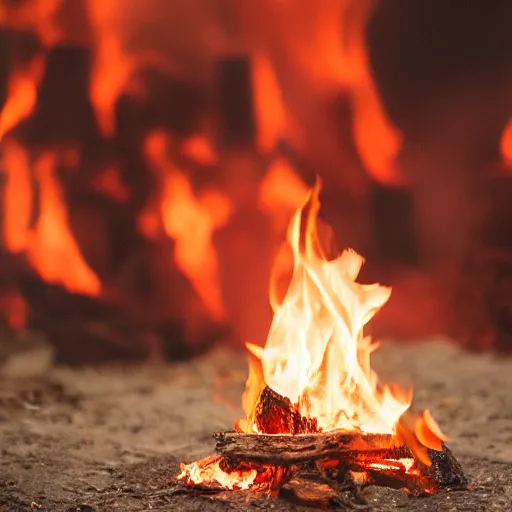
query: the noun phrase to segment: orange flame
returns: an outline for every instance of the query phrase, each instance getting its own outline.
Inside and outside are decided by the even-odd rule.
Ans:
[[[37,98],[37,88],[42,76],[44,69],[44,60],[42,55],[38,55],[30,63],[25,66],[21,66],[13,71],[9,78],[7,99],[0,113],[0,141],[6,133],[16,126],[19,122],[28,117],[34,108]]]
[[[264,212],[268,213],[272,218],[276,232],[280,234],[286,232],[286,227],[291,217],[296,210],[307,201],[310,192],[309,188],[300,177],[286,159],[282,158],[277,158],[269,167],[259,187],[259,209]]]
[[[166,134],[156,133],[147,138],[146,153],[151,165],[159,177],[163,179],[160,201],[160,212],[165,234],[176,241],[175,254],[175,261],[178,267],[190,281],[195,290],[215,319],[222,320],[225,316],[224,307],[218,274],[218,264],[216,251],[212,243],[213,231],[224,224],[230,214],[231,207],[226,197],[214,190],[207,190],[198,196],[194,192],[186,174],[173,166],[166,154]]]
[[[252,60],[252,70],[254,89],[254,103],[258,129],[258,145],[263,150],[269,151],[273,149],[279,137],[283,137],[286,132],[286,115],[280,88],[271,62],[267,56],[262,53],[254,53]]]
[[[402,144],[403,135],[389,120],[375,83],[369,60],[366,39],[366,31],[370,18],[379,0],[353,0],[340,3],[343,7],[342,49],[337,67],[340,71],[342,82],[349,88],[354,105],[353,135],[358,152],[366,168],[374,179],[384,184],[399,184],[403,178],[397,171],[395,161]]]
[[[370,355],[375,347],[369,338],[363,336],[363,327],[388,300],[391,290],[378,284],[360,285],[356,280],[364,259],[352,250],[347,250],[333,260],[328,260],[317,230],[317,217],[320,205],[318,195],[321,186],[317,183],[306,205],[297,211],[289,226],[288,243],[293,253],[293,267],[291,280],[283,299],[278,294],[283,277],[289,273],[288,258],[278,258],[275,264],[270,298],[274,316],[265,347],[261,348],[248,344],[248,348],[261,362],[263,380],[271,389],[295,403],[303,416],[317,419],[319,427],[323,430],[338,428],[373,433],[394,433],[399,417],[410,407],[411,397],[392,392],[390,387],[380,385],[375,374],[370,367]],[[248,420],[244,427],[247,432],[257,431],[253,418],[257,394],[254,389],[261,389],[261,381],[254,370],[249,378],[244,404]]]
[[[393,184],[402,181],[395,167],[395,160],[402,143],[402,134],[388,119],[378,91],[374,81],[367,50],[366,33],[367,26],[378,0],[345,0],[340,2],[323,2],[324,9],[319,9],[317,20],[318,47],[310,47],[309,53],[304,53],[304,58],[308,55],[311,62],[310,66],[317,66],[317,75],[324,75],[327,82],[333,81],[347,88],[354,104],[354,115],[352,129],[354,140],[360,157],[372,177],[379,182]],[[312,57],[311,53],[319,50],[324,60]],[[341,29],[338,21],[341,20]]]
[[[181,464],[181,472],[177,477],[178,480],[186,479],[188,481],[196,484],[205,483],[216,483],[225,488],[230,489],[247,489],[252,488],[257,476],[257,471],[254,469],[243,471],[238,470],[231,472],[224,471],[220,466],[222,458],[218,456],[212,456],[198,462],[194,462],[190,464]]]
[[[512,167],[512,120],[510,120],[507,125],[503,133],[501,140],[501,151],[502,157],[506,165]]]
[[[33,197],[31,173],[27,154],[21,147],[11,140],[4,144],[4,160],[6,179],[4,206],[4,238],[7,249],[13,252],[26,252],[28,260],[41,277],[48,282],[61,285],[73,292],[95,295],[99,293],[101,288],[100,281],[84,260],[79,248],[71,233],[68,225],[67,212],[60,186],[55,175],[55,154],[49,152],[40,156],[35,165],[35,178],[39,184],[40,196],[40,211],[36,225],[32,230],[30,224]]]
[[[3,203],[3,233],[5,246],[10,252],[17,253],[24,251],[28,245],[33,197],[33,188],[28,156],[21,146],[13,141],[6,139],[3,143],[3,162],[5,181]]]
[[[129,81],[135,72],[147,66],[162,70],[169,71],[170,64],[168,59],[157,52],[148,50],[127,51],[126,44],[122,36],[122,25],[124,5],[118,2],[105,2],[101,0],[89,0],[88,12],[94,36],[94,60],[91,75],[89,91],[91,102],[94,108],[98,125],[103,135],[107,137],[113,136],[116,130],[115,119],[115,109],[116,101],[121,94],[127,90]]]
[[[266,145],[279,133],[285,130],[285,136],[300,148],[314,140],[318,152],[336,154],[339,143],[334,135],[338,128],[332,125],[326,108],[334,97],[344,92],[351,102],[353,109],[352,132],[357,151],[370,175],[379,182],[397,184],[404,180],[397,170],[395,161],[402,144],[403,135],[389,119],[374,79],[369,59],[366,37],[367,27],[378,0],[326,0],[304,3],[289,1],[260,0],[253,7],[240,3],[239,14],[254,47],[256,99],[256,109],[259,119],[265,122],[259,137]],[[270,63],[265,60],[264,55],[269,55]]]
[[[101,284],[98,278],[86,263],[74,238],[69,229],[66,208],[60,185],[55,175],[55,160],[56,156],[52,153],[42,154],[37,163],[35,171],[40,187],[40,214],[27,248],[28,259],[41,276],[48,282],[59,284],[74,292],[96,295],[100,292]]]

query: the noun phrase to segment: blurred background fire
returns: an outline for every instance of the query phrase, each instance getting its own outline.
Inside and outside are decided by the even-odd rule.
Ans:
[[[115,359],[176,358],[198,353],[217,342],[264,342],[270,321],[268,289],[271,264],[293,211],[303,203],[317,173],[323,178],[322,215],[334,226],[340,247],[352,247],[367,257],[366,278],[395,286],[391,302],[374,321],[373,335],[410,339],[445,332],[471,348],[505,350],[512,348],[512,222],[512,121],[512,4],[505,2],[418,0],[278,0],[1,0],[0,5],[0,130],[1,219],[0,288],[1,313],[0,362],[44,339],[59,361],[73,364]]]

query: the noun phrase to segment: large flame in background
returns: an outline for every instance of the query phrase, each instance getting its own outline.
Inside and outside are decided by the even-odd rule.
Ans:
[[[373,77],[369,59],[366,38],[367,27],[378,0],[320,0],[316,2],[302,3],[292,0],[261,0],[253,3],[232,2],[244,29],[245,35],[262,68],[270,62],[279,87],[284,109],[284,121],[274,118],[273,127],[279,126],[285,136],[301,149],[309,148],[325,158],[339,158],[338,126],[329,119],[333,109],[330,102],[343,91],[348,98],[353,111],[352,122],[352,135],[358,153],[367,171],[377,181],[388,184],[402,183],[403,179],[394,162],[402,144],[402,134],[388,118]],[[278,97],[273,84],[274,79],[267,69],[259,69],[261,83],[272,93],[267,108],[271,111]],[[345,169],[340,179],[348,178],[348,188],[357,186],[357,178],[350,169]],[[265,117],[273,119],[270,112]]]
[[[153,224],[161,224],[161,231],[176,241],[175,256],[175,264],[189,280],[197,293],[216,321],[225,320],[225,313],[218,273],[218,259],[212,240],[214,230],[224,225],[230,214],[231,206],[228,199],[214,190],[203,190],[201,194],[195,193],[189,178],[185,172],[173,165],[167,153],[168,135],[162,132],[154,132],[147,137],[145,148],[146,157],[150,166],[160,182],[160,194],[154,203],[149,205]]]
[[[257,145],[263,153],[272,153],[279,139],[287,139],[301,154],[312,150],[314,159],[303,159],[317,165],[329,181],[353,190],[361,172],[347,165],[339,141],[339,127],[330,124],[327,100],[342,90],[353,105],[353,136],[361,158],[373,176],[384,182],[397,181],[392,163],[400,145],[401,135],[387,119],[372,77],[365,38],[367,24],[375,6],[375,0],[322,0],[305,6],[293,0],[248,2],[221,2],[217,0],[173,0],[172,4],[163,0],[76,0],[28,0],[19,4],[0,5],[0,25],[37,34],[43,48],[34,58],[11,71],[7,100],[0,114],[0,139],[22,120],[30,116],[37,102],[37,90],[44,71],[46,53],[58,44],[82,44],[91,48],[93,60],[89,86],[90,97],[103,136],[115,136],[114,106],[119,95],[128,89],[134,75],[143,68],[150,68],[197,83],[211,84],[213,63],[224,55],[240,51],[248,53],[252,60],[254,100],[258,128]],[[74,291],[99,293],[98,280],[84,259],[68,225],[66,207],[55,172],[33,178],[35,170],[27,149],[9,143],[4,153],[5,169],[7,176],[4,229],[7,248],[14,252],[25,251],[39,274]],[[165,235],[176,240],[176,263],[217,320],[225,317],[216,253],[211,240],[213,231],[227,224],[235,198],[227,197],[224,190],[195,191],[190,176],[174,167],[171,155],[160,155],[149,163],[163,178],[159,204],[151,204],[153,225]],[[298,173],[284,157],[272,161],[259,186],[259,209],[272,219],[276,240],[280,240],[291,215],[305,200],[308,190]],[[195,136],[183,144],[182,150],[199,162],[206,157],[206,166],[220,161],[212,141]],[[44,247],[46,240],[60,240],[61,253],[68,242],[67,256],[72,263],[48,270],[51,262]],[[45,192],[39,221],[30,229],[34,186],[37,182]],[[75,280],[70,274],[72,268],[78,268]]]
[[[254,432],[256,428],[253,417],[263,380],[269,387],[295,404],[303,416],[317,419],[319,428],[326,430],[338,428],[373,433],[393,433],[400,416],[409,408],[412,397],[401,393],[392,393],[389,387],[380,385],[370,366],[370,355],[375,347],[369,338],[363,336],[363,327],[388,300],[391,289],[377,284],[363,285],[355,282],[364,259],[355,252],[347,249],[331,261],[326,251],[332,249],[321,242],[318,229],[318,222],[320,181],[318,181],[306,205],[298,210],[290,223],[288,235],[288,247],[292,250],[293,266],[291,278],[285,296],[279,293],[289,271],[289,259],[283,251],[276,261],[272,278],[270,300],[274,314],[272,325],[264,348],[248,345],[249,350],[261,361],[262,374],[250,374],[244,402],[248,421],[239,425],[248,432]],[[329,231],[325,230],[327,240],[331,245],[333,241]]]
[[[4,146],[4,169],[6,181],[4,207],[4,239],[7,249],[14,253],[23,252],[33,267],[46,282],[59,284],[73,292],[96,295],[100,292],[101,284],[98,278],[85,261],[69,227],[67,208],[56,172],[56,154],[52,152],[42,153],[34,163],[34,180],[38,183],[40,200],[38,219],[34,226],[31,226],[33,187],[28,154],[22,147],[12,141],[5,141]]]

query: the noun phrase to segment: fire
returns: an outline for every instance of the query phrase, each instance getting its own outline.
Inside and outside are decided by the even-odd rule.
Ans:
[[[181,464],[181,472],[177,479],[181,479],[186,477],[197,483],[204,482],[217,482],[223,487],[230,489],[248,489],[252,487],[257,477],[257,471],[254,469],[249,469],[245,471],[236,470],[231,472],[222,470],[220,466],[221,458],[217,456],[211,456],[199,462],[194,462],[190,464]]]
[[[276,233],[280,234],[286,232],[286,226],[294,212],[306,201],[309,195],[309,189],[287,160],[283,158],[277,158],[269,167],[259,187],[259,209],[264,212],[268,213],[272,219]]]
[[[398,478],[416,478],[423,492],[433,493],[437,484],[419,468],[429,468],[432,464],[427,448],[441,452],[446,438],[428,411],[418,414],[410,412],[412,393],[395,386],[381,384],[370,365],[370,356],[377,346],[363,334],[363,328],[388,300],[391,289],[377,284],[364,285],[356,282],[364,258],[349,249],[335,255],[332,232],[318,220],[320,184],[318,180],[306,203],[296,211],[289,225],[287,242],[276,258],[270,285],[270,301],[273,311],[273,321],[264,347],[248,343],[249,372],[242,404],[247,417],[236,422],[237,435],[261,439],[258,443],[247,441],[256,450],[276,443],[280,447],[293,440],[323,439],[327,436],[341,436],[352,441],[329,441],[329,447],[349,442],[351,447],[337,456],[317,459],[316,467],[323,470],[353,471],[354,480],[367,484],[378,478],[372,471]],[[239,453],[231,452],[233,459],[218,444],[216,449],[227,456],[210,457],[181,467],[178,477],[189,485],[216,485],[229,489],[266,489],[273,493],[297,469],[296,462],[265,464],[265,450],[254,454],[254,458],[244,462]],[[314,453],[309,443],[295,453]],[[283,448],[284,453],[271,455],[284,460],[292,453]],[[342,458],[352,456],[352,466]]]
[[[55,174],[55,155],[51,153],[46,153],[39,158],[35,172],[39,182],[40,190],[41,211],[27,248],[28,258],[41,277],[48,282],[59,284],[74,292],[97,295],[102,287],[98,278],[86,263],[74,238],[69,228],[65,203],[60,185]]]
[[[34,227],[30,226],[31,222],[33,195],[33,186],[27,153],[17,144],[12,141],[4,143],[4,160],[6,177],[5,214],[4,238],[7,248],[14,253],[25,252],[28,260],[41,277],[48,282],[61,285],[73,292],[97,295],[101,288],[99,279],[86,263],[68,225],[67,211],[61,188],[56,175],[56,154],[48,152],[38,157],[34,167],[35,181],[39,187],[39,214]]]
[[[370,366],[370,354],[376,347],[363,333],[363,327],[388,300],[391,290],[378,284],[362,285],[355,282],[364,259],[355,252],[349,249],[330,261],[320,240],[317,224],[320,185],[318,183],[305,206],[297,211],[289,225],[288,244],[293,256],[293,268],[290,282],[284,297],[278,296],[282,281],[289,272],[289,258],[279,257],[275,264],[270,299],[274,315],[269,334],[264,348],[249,344],[248,349],[261,361],[263,382],[277,393],[297,404],[301,416],[315,419],[319,428],[324,431],[334,429],[357,430],[368,433],[393,433],[399,418],[410,406],[411,397],[392,392],[390,387],[380,385]],[[244,425],[247,432],[258,431],[254,418],[257,400],[246,404],[247,421]],[[252,388],[261,389],[262,384],[250,376],[248,394],[253,395]]]
[[[262,150],[271,151],[274,147],[278,139],[286,133],[287,129],[287,120],[281,92],[277,78],[270,59],[265,54],[255,53],[252,57],[252,61],[253,67],[252,71],[254,88],[254,104],[258,127],[258,145]]]
[[[366,37],[367,27],[378,1],[374,0],[325,0],[305,4],[289,1],[262,0],[251,6],[241,3],[236,8],[254,48],[256,105],[259,118],[265,120],[265,130],[259,134],[264,144],[279,134],[283,135],[294,147],[315,149],[316,160],[327,155],[339,157],[339,141],[335,135],[338,127],[328,120],[332,111],[331,100],[342,93],[350,101],[352,108],[352,136],[359,156],[372,178],[386,184],[399,184],[404,180],[396,168],[396,158],[402,146],[403,135],[389,118],[373,76]]]
[[[165,134],[157,132],[148,137],[146,145],[146,154],[151,166],[162,181],[161,194],[159,198],[157,218],[161,220],[164,233],[176,241],[175,262],[178,267],[190,281],[195,290],[215,319],[222,320],[225,316],[224,306],[219,282],[217,256],[212,240],[213,231],[224,224],[230,214],[231,207],[226,197],[212,189],[197,195],[185,173],[173,165],[167,155],[167,142]]]

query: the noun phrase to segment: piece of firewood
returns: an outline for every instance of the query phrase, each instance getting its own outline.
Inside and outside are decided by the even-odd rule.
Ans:
[[[400,446],[394,436],[387,434],[373,434],[367,435],[357,432],[333,431],[319,434],[289,435],[269,435],[243,434],[235,432],[222,432],[214,435],[217,442],[215,450],[226,458],[236,461],[247,461],[279,465],[285,465],[302,464],[317,460],[336,460],[354,456],[361,453],[376,452],[384,451],[388,454]]]

